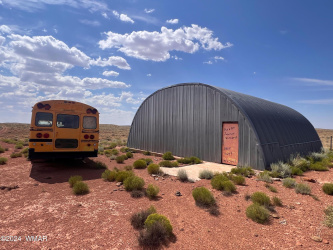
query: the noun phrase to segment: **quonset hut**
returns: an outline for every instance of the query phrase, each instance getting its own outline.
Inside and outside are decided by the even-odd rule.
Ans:
[[[289,107],[251,96],[229,90],[200,83],[185,83],[171,86],[158,90],[147,98],[140,106],[133,120],[129,134],[127,147],[161,153],[171,151],[174,155],[183,157],[196,156],[205,161],[234,165],[249,166],[260,170],[269,169],[271,163],[281,160],[285,161],[289,159],[290,155],[299,153],[304,156],[310,152],[321,150],[322,144],[317,133],[311,123],[302,115]]]

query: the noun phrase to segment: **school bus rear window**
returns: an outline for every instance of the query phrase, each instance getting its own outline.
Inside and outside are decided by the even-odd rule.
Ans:
[[[75,115],[62,114],[58,114],[57,117],[57,127],[60,128],[70,128],[75,129],[79,128],[79,116]]]
[[[53,114],[51,113],[41,112],[37,112],[36,115],[35,121],[35,125],[39,127],[51,127],[53,122]]]
[[[96,117],[90,116],[84,116],[83,119],[83,128],[86,129],[96,129],[97,127],[97,121]]]

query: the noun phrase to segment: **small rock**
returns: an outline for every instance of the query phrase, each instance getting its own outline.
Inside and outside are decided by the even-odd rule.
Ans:
[[[117,190],[121,191],[125,191],[125,189],[124,188],[120,188]]]
[[[38,186],[40,184],[36,183],[34,184],[32,185],[34,186]]]
[[[178,191],[174,194],[177,196],[181,196],[183,195],[179,192],[181,191]]]
[[[241,212],[240,208],[239,210],[238,208],[237,212]]]
[[[328,241],[324,239],[322,242],[325,244],[329,244],[329,242]]]
[[[208,232],[211,232],[209,229]]]
[[[184,228],[181,228],[180,231],[184,231]]]
[[[295,209],[295,206],[289,205],[289,209]]]
[[[302,246],[302,243],[300,241],[296,241],[296,246]]]
[[[272,178],[273,181],[281,181],[281,178]]]
[[[118,186],[118,187],[122,185],[122,182],[118,182],[117,181],[116,186]]]
[[[323,241],[321,237],[317,236],[313,236],[310,238],[314,241],[318,242],[322,242]]]
[[[150,175],[153,177],[157,177],[159,175],[154,174]]]
[[[256,237],[260,236],[258,234],[254,234],[255,238]]]
[[[279,219],[280,218],[278,214],[272,214],[272,217],[276,219]]]
[[[311,183],[316,183],[316,180],[312,178],[307,177],[303,177],[302,180],[304,181],[313,182]]]
[[[295,204],[300,205],[301,203],[300,202],[296,202]]]
[[[165,195],[163,192],[161,195]]]
[[[287,225],[287,221],[285,220],[281,220],[283,221],[278,222],[283,225]]]
[[[119,189],[115,189],[112,191],[117,191]]]
[[[164,176],[163,178],[162,176],[162,180],[165,180]]]
[[[160,179],[158,178],[157,176],[155,179],[156,181]]]

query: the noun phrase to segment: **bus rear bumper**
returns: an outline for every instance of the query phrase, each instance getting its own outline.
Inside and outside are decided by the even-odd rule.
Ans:
[[[37,159],[51,159],[70,158],[79,158],[92,157],[96,157],[98,156],[98,152],[97,150],[93,151],[89,151],[83,152],[82,151],[78,152],[35,152],[35,149],[33,148],[29,148],[28,160],[29,158],[30,160]]]

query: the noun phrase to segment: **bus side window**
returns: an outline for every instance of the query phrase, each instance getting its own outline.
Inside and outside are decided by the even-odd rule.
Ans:
[[[53,123],[53,114],[51,113],[41,112],[37,112],[36,114],[35,121],[35,125],[39,127],[51,127]]]
[[[97,121],[96,117],[90,116],[84,116],[83,119],[83,128],[86,129],[96,129],[97,127]]]

